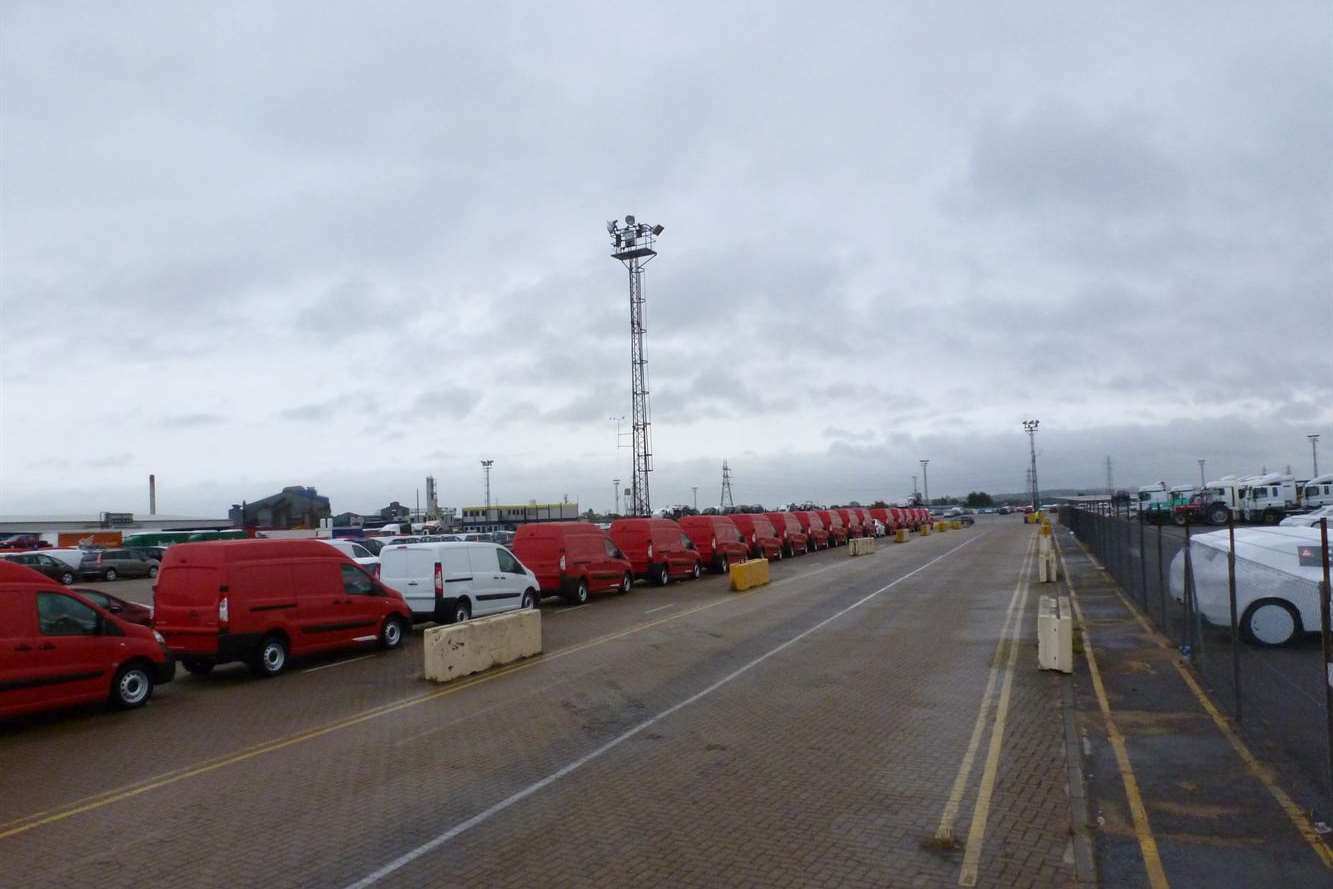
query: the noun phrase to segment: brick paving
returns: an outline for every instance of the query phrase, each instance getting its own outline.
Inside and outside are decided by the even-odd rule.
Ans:
[[[636,592],[545,620],[549,653],[646,622],[643,611],[662,605],[721,604],[481,684],[0,840],[0,885],[79,887],[344,886],[729,675],[881,587],[971,539],[972,543],[825,625],[584,765],[387,877],[383,886],[957,886],[964,849],[938,849],[932,838],[971,733],[1031,529],[1013,520],[997,519],[853,560],[841,551],[775,565],[775,585],[740,598],[723,592],[720,581]],[[98,790],[372,706],[434,689],[413,678],[414,651],[273,681],[170,688],[177,703],[123,718],[92,713],[0,735],[4,790],[38,787],[27,801],[9,797],[12,817],[73,799],[81,782]],[[1061,697],[1067,679],[1037,672],[1032,644],[1036,586],[1025,611],[1008,719],[977,886],[1073,886]],[[961,837],[972,817],[989,730],[956,822]],[[59,767],[74,756],[73,778]]]

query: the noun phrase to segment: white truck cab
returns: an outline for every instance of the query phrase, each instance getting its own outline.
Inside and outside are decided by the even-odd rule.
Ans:
[[[1298,485],[1293,475],[1270,473],[1265,475],[1247,479],[1243,510],[1245,521],[1276,525],[1291,511],[1295,510],[1299,507]]]
[[[1307,509],[1314,509],[1325,506],[1333,505],[1333,474],[1324,474],[1311,479],[1305,485],[1302,494],[1303,507]]]
[[[1164,516],[1169,515],[1169,487],[1164,481],[1149,485],[1141,486],[1137,490],[1138,504],[1138,515],[1141,521],[1162,521]]]

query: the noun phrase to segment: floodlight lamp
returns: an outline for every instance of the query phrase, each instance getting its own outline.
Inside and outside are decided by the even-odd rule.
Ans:
[[[635,217],[632,215],[625,215],[625,223],[631,226],[635,224]]]
[[[652,227],[652,233],[656,236],[660,236],[664,230],[664,226],[659,224]]]
[[[609,234],[614,234],[616,230],[617,224],[616,220],[609,220],[607,223],[607,230]]]

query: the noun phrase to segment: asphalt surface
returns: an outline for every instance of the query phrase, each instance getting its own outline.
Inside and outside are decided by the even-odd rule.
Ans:
[[[970,529],[920,538],[853,560],[841,549],[773,564],[773,584],[742,595],[728,592],[723,578],[636,589],[577,607],[543,607],[543,656],[441,687],[423,681],[419,632],[395,653],[367,651],[295,663],[289,674],[262,682],[238,666],[165,685],[145,710],[123,714],[92,708],[0,725],[0,884],[30,887],[439,886],[626,885],[715,886],[954,886],[970,871],[977,886],[1062,886],[1073,884],[1060,677],[1035,671],[1029,647],[1036,599],[1020,580],[1033,530],[1017,517],[988,517]],[[125,581],[102,587],[145,602],[150,584]],[[1017,607],[1017,641],[1005,644],[1006,615]]]

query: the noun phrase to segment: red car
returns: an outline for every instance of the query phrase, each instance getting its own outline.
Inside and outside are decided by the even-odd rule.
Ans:
[[[803,529],[795,514],[788,512],[771,512],[765,514],[772,525],[782,545],[785,555],[792,556],[809,552],[811,548],[809,538]]]
[[[769,519],[764,514],[732,514],[731,519],[741,533],[749,548],[750,556],[772,560],[781,560],[784,555],[784,548],[781,540]]]
[[[673,577],[699,577],[702,573],[702,561],[695,545],[675,521],[661,518],[627,518],[614,521],[609,530],[611,538],[632,564],[634,573],[659,585],[665,585]]]
[[[100,591],[78,587],[72,587],[73,591],[104,610],[113,614],[125,621],[147,627],[153,627],[153,611],[151,607],[127,601]]]
[[[807,536],[811,550],[826,549],[831,545],[830,534],[818,512],[812,511],[798,511],[793,513]]]
[[[743,562],[749,558],[750,548],[733,516],[701,515],[682,517],[679,522],[680,527],[693,543],[701,560],[719,573],[726,573],[732,563]]]
[[[542,593],[560,595],[573,604],[586,601],[590,591],[604,591],[629,592],[633,582],[633,566],[604,530],[588,522],[550,522],[523,525],[518,530],[510,547],[515,556],[537,576]]]
[[[272,677],[284,671],[290,657],[342,649],[373,642],[385,649],[399,648],[412,623],[412,612],[402,595],[369,575],[349,557],[320,540],[253,539],[175,544],[168,549],[155,586],[155,626],[188,671],[201,676],[220,663],[244,661],[258,677]]]
[[[0,718],[109,699],[113,706],[125,709],[140,707],[148,701],[156,685],[173,680],[176,665],[161,636],[149,628],[125,621],[32,569],[0,560],[0,635],[5,637],[0,645]]]
[[[829,531],[829,545],[834,547],[844,545],[848,538],[847,528],[843,523],[841,518],[836,511],[822,510],[816,513]]]

